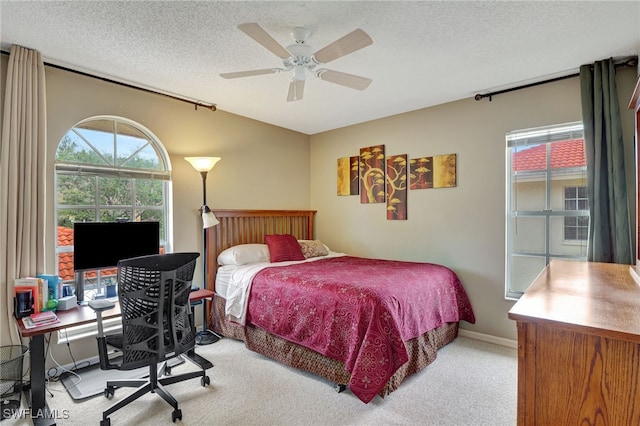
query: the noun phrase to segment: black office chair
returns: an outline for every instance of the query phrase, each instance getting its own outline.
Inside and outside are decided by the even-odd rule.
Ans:
[[[201,386],[207,386],[211,382],[205,371],[214,365],[194,352],[196,332],[189,298],[196,260],[200,253],[174,253],[170,254],[145,256],[122,260],[118,264],[118,295],[122,317],[122,334],[104,336],[101,312],[115,306],[113,302],[103,299],[90,301],[89,306],[96,311],[98,322],[98,349],[101,369],[133,370],[145,366],[149,366],[149,375],[147,379],[107,381],[104,393],[107,398],[112,398],[117,387],[138,387],[135,392],[104,411],[100,426],[110,425],[109,415],[145,394],[150,392],[158,394],[173,407],[172,422],[183,418],[177,401],[163,386],[197,377],[201,377]],[[200,370],[176,375],[162,375],[167,373],[166,361],[181,355],[201,368]],[[108,345],[121,350],[121,356],[109,359]]]

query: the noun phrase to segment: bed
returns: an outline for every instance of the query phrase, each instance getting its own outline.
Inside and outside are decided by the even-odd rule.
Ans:
[[[438,350],[456,338],[460,321],[475,322],[473,311],[463,287],[455,273],[442,265],[361,258],[331,251],[314,237],[314,210],[214,210],[220,224],[206,231],[208,287],[216,292],[209,318],[209,327],[221,335],[243,341],[248,349],[290,366],[322,377],[335,384],[337,390],[348,388],[364,403],[368,403],[377,395],[383,397],[396,390],[405,378],[421,370],[434,361]],[[300,242],[306,250],[303,258],[288,259],[289,252],[279,250],[292,240]],[[265,238],[269,238],[270,247],[264,260]],[[260,259],[251,257],[256,255],[254,249],[261,249]],[[275,254],[284,256],[271,263]],[[219,258],[224,260],[225,266],[218,265]],[[427,285],[423,282],[426,276],[431,282]],[[242,256],[243,262],[234,262]]]

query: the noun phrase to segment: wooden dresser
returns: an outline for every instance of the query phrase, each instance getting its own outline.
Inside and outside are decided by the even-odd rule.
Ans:
[[[517,321],[518,341],[518,425],[640,425],[640,283],[635,280],[630,270],[636,266],[614,264],[552,260],[508,314],[509,318]]]

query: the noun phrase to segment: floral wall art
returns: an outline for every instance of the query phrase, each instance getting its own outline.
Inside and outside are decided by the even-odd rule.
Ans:
[[[456,179],[457,173],[456,169],[457,165],[457,158],[456,154],[450,154],[446,155],[433,156],[434,165],[433,180],[433,188],[446,188],[455,187],[457,184]]]
[[[415,158],[410,160],[410,189],[447,188],[456,186],[456,165],[457,161],[456,154],[448,154],[436,156]]]
[[[360,149],[360,197],[361,203],[383,203],[385,200],[385,157],[384,144]]]
[[[421,157],[410,160],[410,190],[419,189],[426,189],[432,187],[433,175],[432,157]]]
[[[388,220],[407,220],[407,154],[387,157],[386,172],[386,177],[387,181],[386,185],[387,217]]]
[[[359,176],[359,156],[353,156],[351,157],[338,158],[337,171],[337,195],[343,196],[344,195],[355,195],[359,194],[360,177]]]
[[[385,145],[377,145],[369,147],[361,148],[359,156],[339,158],[337,162],[337,195],[360,195],[361,204],[386,203],[386,216],[388,220],[407,220],[407,212],[408,190],[438,188],[451,188],[457,186],[457,154],[450,154],[418,157],[408,160],[408,154],[392,155],[385,158]]]

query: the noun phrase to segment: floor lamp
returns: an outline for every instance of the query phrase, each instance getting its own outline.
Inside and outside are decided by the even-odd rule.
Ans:
[[[206,179],[208,173],[220,159],[220,157],[184,157],[202,176],[203,198],[203,203],[199,211],[202,217],[203,225],[203,279],[204,287],[206,289],[207,269],[206,229],[217,225],[219,222],[213,213],[207,205],[206,200]],[[203,299],[203,326],[202,331],[198,332],[196,336],[196,342],[200,345],[205,345],[217,342],[221,337],[212,331],[207,329],[206,303]],[[211,308],[213,311],[214,305],[212,300]]]

